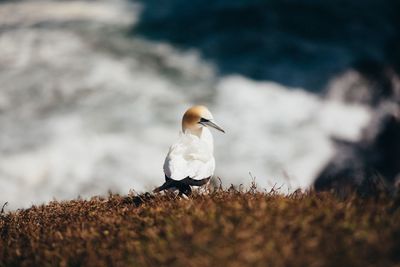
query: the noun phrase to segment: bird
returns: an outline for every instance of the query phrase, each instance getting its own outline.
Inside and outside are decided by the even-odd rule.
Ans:
[[[190,186],[199,186],[208,185],[210,180],[214,173],[215,165],[213,137],[209,128],[213,128],[224,133],[226,132],[215,122],[212,114],[207,107],[201,105],[197,105],[189,108],[184,114],[182,118],[182,129],[178,141],[170,147],[164,162],[163,168],[165,176],[165,183],[161,186],[155,189],[154,192],[159,192],[168,189],[174,191],[179,189],[179,195],[190,195],[192,191]]]

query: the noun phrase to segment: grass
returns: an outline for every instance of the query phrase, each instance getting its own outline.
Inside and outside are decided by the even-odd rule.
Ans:
[[[209,195],[194,195],[189,199],[175,199],[169,196],[128,196],[110,195],[105,198],[96,197],[89,200],[75,200],[63,202],[54,202],[44,205],[2,214],[0,218],[0,266],[311,266],[400,266],[400,213],[395,198],[361,198],[354,195],[341,200],[331,193],[299,192],[285,196],[273,192],[265,193],[253,191],[243,192],[235,190],[219,190]]]

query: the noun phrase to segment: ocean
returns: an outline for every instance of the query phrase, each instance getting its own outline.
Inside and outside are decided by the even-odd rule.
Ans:
[[[345,29],[342,33],[335,32],[323,14],[335,4],[302,0],[303,5],[283,0],[281,6],[275,1],[216,1],[207,5],[195,0],[192,5],[179,1],[171,1],[157,7],[157,1],[42,1],[3,1],[0,6],[0,203],[8,202],[11,209],[58,200],[105,195],[110,191],[120,193],[149,191],[163,183],[163,161],[169,147],[179,136],[181,115],[193,104],[206,104],[220,125],[226,130],[226,135],[215,131],[216,177],[220,177],[224,186],[237,185],[248,186],[254,179],[262,191],[278,186],[282,192],[292,192],[298,188],[307,189],[333,156],[335,149],[332,138],[355,142],[361,138],[362,131],[371,120],[371,108],[367,105],[346,103],[325,94],[333,85],[343,85],[354,70],[351,65],[364,57],[385,60],[384,48],[393,28],[383,15],[386,10],[373,12],[360,11],[366,21],[354,19],[344,20],[339,16],[336,30]],[[371,28],[377,38],[362,47],[362,38],[370,21],[380,22]],[[351,15],[345,7],[339,7],[328,14],[333,18],[341,13],[344,19]],[[305,12],[305,25],[295,24],[302,19],[297,10]],[[314,25],[306,31],[308,21]],[[348,43],[340,39],[349,37]],[[254,12],[254,17],[244,12]],[[312,10],[317,13],[314,20]]]

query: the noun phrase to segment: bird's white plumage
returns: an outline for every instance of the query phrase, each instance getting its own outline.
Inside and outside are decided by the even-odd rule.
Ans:
[[[180,180],[189,177],[195,179],[201,179],[209,177],[213,175],[215,167],[215,160],[213,154],[213,139],[210,131],[206,127],[202,127],[200,135],[196,135],[188,131],[181,133],[179,140],[173,145],[170,148],[164,163],[164,172],[167,177],[177,180]]]

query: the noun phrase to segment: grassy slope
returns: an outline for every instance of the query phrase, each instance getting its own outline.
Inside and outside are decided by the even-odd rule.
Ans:
[[[164,196],[149,199],[139,206],[135,205],[136,198],[111,195],[107,198],[94,198],[90,201],[76,200],[65,202],[53,202],[44,206],[38,206],[2,215],[0,221],[0,266],[158,266],[162,265],[179,266],[359,266],[400,266],[400,210],[394,209],[394,203],[389,199],[369,200],[352,197],[342,201],[330,194],[302,193],[287,196],[253,192],[219,191],[210,195],[195,195],[190,200],[174,199]]]

